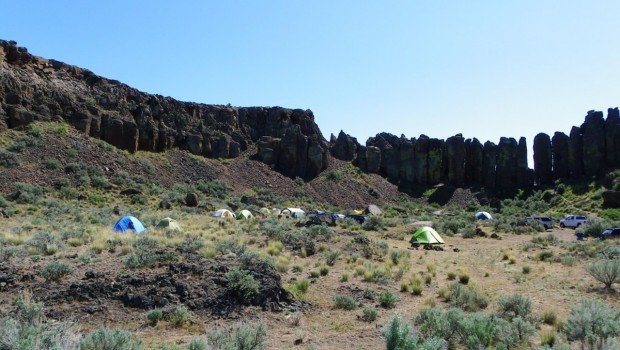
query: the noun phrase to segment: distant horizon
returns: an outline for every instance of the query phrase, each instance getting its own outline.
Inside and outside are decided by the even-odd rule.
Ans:
[[[16,41],[35,55],[59,60],[91,70],[99,75],[120,81],[141,91],[171,96],[181,101],[240,106],[279,106],[312,110],[325,138],[342,130],[363,142],[380,132],[416,137],[421,134],[443,139],[459,133],[466,137],[497,143],[501,137],[527,137],[530,167],[532,163],[532,140],[537,133],[569,132],[572,125],[581,125],[588,110],[606,111],[619,105],[620,57],[620,28],[617,24],[620,2],[610,0],[545,2],[531,0],[477,4],[452,1],[437,3],[397,0],[378,3],[362,3],[346,0],[335,3],[322,0],[305,3],[276,0],[253,3],[216,2],[172,3],[160,0],[127,2],[113,0],[103,3],[70,2],[71,7],[43,1],[25,2],[7,2],[0,37]]]

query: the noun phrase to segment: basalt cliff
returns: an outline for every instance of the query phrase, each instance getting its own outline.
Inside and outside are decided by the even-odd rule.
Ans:
[[[312,111],[277,107],[237,107],[177,101],[170,97],[145,93],[114,80],[101,77],[88,70],[54,60],[34,56],[14,42],[0,40],[0,130],[22,128],[34,121],[56,121],[69,123],[81,132],[131,152],[139,150],[158,152],[176,148],[209,158],[233,158],[245,155],[258,159],[285,175],[294,178],[313,179],[326,169],[331,157],[351,162],[365,172],[380,174],[403,189],[431,186],[443,183],[458,187],[475,187],[498,193],[550,183],[557,179],[569,179],[602,175],[607,170],[620,166],[620,117],[618,108],[608,109],[606,118],[602,112],[589,111],[582,125],[573,127],[569,134],[557,132],[552,136],[541,133],[533,139],[534,169],[529,169],[527,139],[502,137],[497,144],[458,134],[443,140],[422,135],[416,138],[380,133],[361,144],[353,137],[343,132],[326,141],[315,121]]]

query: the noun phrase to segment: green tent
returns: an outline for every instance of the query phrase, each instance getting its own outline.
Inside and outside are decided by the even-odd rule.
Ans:
[[[445,243],[441,236],[431,227],[424,226],[417,229],[413,234],[412,239],[415,243],[424,244],[443,244]]]
[[[176,231],[181,231],[181,228],[177,221],[173,219],[167,217],[159,221],[159,222],[156,226],[159,228],[171,230]]]

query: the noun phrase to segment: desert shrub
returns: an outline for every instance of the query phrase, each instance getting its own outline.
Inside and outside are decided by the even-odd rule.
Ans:
[[[214,246],[219,253],[224,254],[233,253],[238,256],[242,255],[246,251],[247,247],[243,244],[241,244],[233,240],[223,240],[221,241],[217,241]]]
[[[382,329],[382,336],[384,337],[386,344],[386,350],[438,350],[447,348],[447,343],[445,340],[437,338],[429,338],[425,340],[420,339],[412,330],[411,327],[398,316],[394,316],[391,320],[389,324]]]
[[[60,169],[62,166],[61,162],[56,159],[49,159],[45,161],[44,162],[44,167],[47,169],[53,170]]]
[[[541,340],[541,345],[545,348],[549,348],[555,345],[557,336],[556,332],[553,330],[549,330],[551,331],[543,331],[540,336]]]
[[[488,304],[488,300],[485,296],[481,294],[476,290],[470,287],[457,283],[452,283],[448,289],[449,291],[447,296],[446,296],[448,300],[453,306],[458,307],[466,311],[470,311],[471,312],[486,308]]]
[[[15,186],[17,193],[15,200],[17,203],[24,204],[34,204],[38,202],[40,198],[46,191],[44,187],[32,184],[17,182]]]
[[[569,341],[579,341],[582,345],[582,349],[611,349],[610,345],[614,337],[620,336],[620,311],[610,307],[597,300],[585,300],[579,305],[573,307],[564,325],[563,330],[566,336]]]
[[[188,350],[208,350],[206,341],[202,340],[204,339],[200,339],[194,338],[196,339],[192,339],[188,345]]]
[[[226,181],[219,180],[206,181],[208,182],[200,181],[195,185],[198,190],[211,197],[216,197],[222,199],[226,198],[226,197],[232,190]]]
[[[294,298],[301,300],[303,300],[307,291],[308,291],[310,284],[311,283],[307,280],[303,279],[304,280],[298,280],[293,283],[288,289],[291,294],[292,294]]]
[[[362,314],[360,317],[360,319],[366,322],[372,322],[376,320],[378,316],[378,312],[375,308],[371,307],[364,307],[362,310]]]
[[[321,276],[325,276],[328,275],[329,271],[329,268],[326,266],[322,266],[319,268],[319,272]]]
[[[541,319],[544,324],[551,325],[555,325],[557,322],[557,316],[555,312],[551,310],[548,310],[542,313]]]
[[[364,223],[362,226],[365,230],[372,231],[381,231],[385,229],[385,223],[383,218],[379,216],[370,216]]]
[[[43,304],[31,301],[27,295],[15,301],[16,310],[7,316],[0,319],[0,349],[5,349],[10,350],[15,349],[19,350],[34,349],[74,349],[77,345],[77,336],[71,332],[67,323],[57,322],[46,320],[43,311]]]
[[[449,343],[451,349],[459,342],[459,332],[464,315],[462,311],[456,308],[451,308],[446,311],[442,309],[433,307],[422,310],[414,319],[414,321],[419,331],[424,338],[433,338],[443,339]]]
[[[256,325],[241,324],[235,325],[232,329],[216,331],[208,336],[208,342],[212,350],[264,350],[264,343],[266,339],[267,333],[263,324],[260,323]]]
[[[25,244],[29,249],[32,253],[46,254],[49,250],[47,249],[56,243],[55,238],[49,233],[45,232],[41,232],[32,236]]]
[[[569,266],[574,266],[576,262],[576,258],[569,254],[567,254],[560,257],[560,261],[562,265]]]
[[[513,318],[520,317],[523,319],[529,319],[532,311],[532,307],[531,300],[528,298],[518,294],[513,295],[505,296],[498,298],[498,306],[499,316],[508,320],[512,320]]]
[[[542,251],[537,254],[536,259],[540,261],[551,261],[551,260],[553,257],[553,252],[551,251]]]
[[[387,290],[386,291],[379,295],[379,301],[381,306],[387,309],[391,309],[395,307],[398,301],[398,299],[394,294]]]
[[[531,267],[529,266],[523,266],[522,271],[523,274],[529,274],[531,271]]]
[[[19,162],[15,153],[5,150],[0,150],[0,166],[7,168],[14,168],[19,166]]]
[[[160,320],[164,319],[164,314],[163,310],[159,309],[154,309],[148,312],[147,311],[146,317],[149,322],[152,326],[156,326]]]
[[[463,335],[462,341],[468,349],[476,349],[489,348],[493,346],[497,349],[505,349],[518,347],[522,343],[526,341],[535,332],[535,328],[529,323],[518,317],[511,322],[494,316],[481,313],[474,313],[460,322],[461,331]]]
[[[174,261],[177,259],[177,255],[173,252],[167,251],[155,240],[149,237],[139,237],[133,244],[134,251],[123,260],[126,266],[133,268],[138,268],[151,266],[158,262],[165,262]]]
[[[253,299],[259,293],[260,283],[256,281],[249,271],[240,269],[236,267],[232,267],[225,275],[227,282],[226,292],[237,299],[237,301],[242,302],[250,303]]]
[[[130,332],[123,330],[100,328],[84,336],[79,345],[79,350],[108,350],[112,349],[133,350],[141,350],[142,348],[141,342],[133,337]]]
[[[470,279],[469,275],[465,272],[461,272],[458,277],[459,283],[466,285],[468,284]]]
[[[333,297],[334,304],[337,309],[352,310],[356,308],[358,303],[357,302],[354,298],[347,296],[339,294],[338,294]]]
[[[337,182],[341,180],[342,180],[342,175],[340,172],[333,170],[331,171],[330,171],[326,174],[326,178],[331,181]]]
[[[542,246],[546,246],[553,245],[553,246],[557,245],[560,241],[555,235],[551,234],[546,234],[548,235],[539,235],[535,237],[532,239],[532,243],[541,245]]]
[[[74,273],[74,269],[69,265],[63,262],[54,261],[46,264],[40,272],[40,275],[47,281],[58,281],[63,277]]]
[[[587,266],[587,270],[590,275],[598,281],[604,284],[606,289],[611,289],[613,284],[620,282],[620,259],[601,259],[597,261],[592,263]]]
[[[191,311],[184,306],[177,306],[166,315],[167,320],[174,325],[178,327],[184,327],[194,322],[194,316]]]
[[[599,215],[602,218],[612,221],[620,221],[620,209],[613,209],[609,208],[611,209],[606,209],[601,211]]]
[[[340,252],[336,251],[331,251],[327,253],[325,257],[325,261],[328,266],[332,266],[336,263],[335,262],[340,255]]]
[[[607,228],[607,224],[602,220],[594,217],[588,218],[587,223],[579,227],[576,231],[582,233],[588,237],[597,237]]]
[[[452,272],[448,272],[447,275],[448,280],[455,280],[456,276],[456,273]]]
[[[91,183],[92,187],[101,189],[105,189],[110,187],[110,183],[109,182],[105,176],[97,175],[91,177]]]

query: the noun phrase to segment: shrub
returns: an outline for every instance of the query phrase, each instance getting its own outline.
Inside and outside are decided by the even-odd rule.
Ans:
[[[620,209],[605,209],[600,212],[600,217],[612,221],[620,221]]]
[[[0,166],[7,168],[14,168],[19,166],[19,162],[16,155],[12,152],[11,152],[4,150],[0,150]]]
[[[379,295],[379,301],[381,306],[387,309],[391,309],[395,307],[398,301],[398,298],[392,293],[391,292],[386,290],[386,291]]]
[[[536,257],[537,260],[542,261],[550,261],[553,257],[553,252],[549,251],[541,251]]]
[[[17,196],[15,199],[16,202],[22,204],[33,204],[37,203],[40,198],[45,192],[45,188],[34,184],[22,183],[19,182],[14,185],[17,191]]]
[[[447,276],[448,280],[454,280],[456,277],[456,273],[452,272],[448,272]]]
[[[500,297],[498,301],[499,311],[500,317],[511,320],[517,317],[524,319],[529,319],[532,311],[531,299],[518,294],[513,295]]]
[[[467,285],[469,282],[470,278],[468,274],[464,272],[461,272],[459,275],[459,283],[464,284],[462,285]]]
[[[267,333],[263,324],[261,323],[255,325],[239,324],[228,330],[216,331],[208,336],[208,342],[212,350],[263,350]]]
[[[563,255],[560,259],[561,264],[567,266],[574,266],[576,262],[576,258],[569,254],[565,254],[567,255]]]
[[[58,281],[63,277],[74,273],[74,269],[66,263],[60,262],[50,262],[44,266],[44,267],[40,272],[41,276],[47,281]]]
[[[378,316],[378,312],[375,308],[371,307],[364,307],[362,310],[362,314],[360,318],[362,320],[366,322],[372,322],[376,320]]]
[[[297,299],[303,299],[304,296],[308,290],[311,283],[307,280],[303,279],[304,280],[299,280],[292,284],[290,288],[289,287],[289,292]]]
[[[325,258],[327,266],[332,266],[336,263],[335,262],[340,255],[340,252],[336,251],[331,251],[327,253]]]
[[[194,315],[184,306],[176,306],[167,316],[168,321],[178,327],[182,327],[186,326],[190,324],[194,321]]]
[[[329,272],[329,268],[326,266],[322,266],[319,268],[319,272],[321,276],[326,276]]]
[[[587,223],[579,227],[576,231],[582,233],[588,237],[598,237],[603,230],[607,228],[605,222],[602,220],[594,217],[588,218]]]
[[[448,345],[445,340],[436,338],[430,338],[423,341],[411,330],[410,326],[403,321],[399,316],[394,316],[386,327],[383,328],[382,333],[386,343],[386,350],[436,350],[445,349]]]
[[[614,283],[620,282],[620,259],[602,259],[588,265],[587,270],[590,275],[598,281],[604,284],[606,289],[611,289]]]
[[[486,308],[488,304],[487,298],[478,292],[474,289],[457,283],[452,283],[449,287],[449,291],[447,297],[452,305],[471,312]]]
[[[141,342],[133,337],[130,332],[124,330],[120,330],[101,328],[88,334],[79,342],[79,350],[107,350],[111,349],[134,350],[138,350],[142,349]]]
[[[200,339],[192,339],[189,344],[188,346],[188,350],[207,350],[207,344],[204,340]]]
[[[557,321],[557,316],[555,312],[551,310],[544,311],[541,317],[543,323],[549,325],[556,325]]]
[[[240,302],[250,303],[254,297],[258,295],[260,286],[260,283],[254,279],[250,272],[246,270],[242,270],[236,267],[232,267],[225,275],[228,282],[226,289],[226,292],[236,298]]]
[[[44,162],[44,166],[46,169],[57,170],[55,169],[59,169],[63,166],[62,165],[57,159],[49,159]]]
[[[449,344],[450,348],[454,348],[458,341],[459,332],[464,315],[462,311],[455,308],[451,308],[446,311],[442,309],[433,307],[422,310],[414,319],[414,321],[422,335],[426,338],[431,338],[433,337],[446,340]]]
[[[540,336],[541,340],[541,345],[546,346],[551,346],[555,345],[556,341],[556,333],[553,329],[549,331],[543,331]]]
[[[226,198],[226,197],[232,190],[228,183],[224,181],[220,180],[214,180],[206,182],[201,181],[196,184],[196,188],[200,191],[207,195],[211,197],[216,197],[222,199]]]
[[[131,268],[138,268],[151,266],[158,262],[174,261],[177,259],[177,255],[172,252],[165,251],[159,242],[149,237],[140,237],[133,243],[134,252],[125,258],[123,261],[125,265]]]
[[[357,306],[357,301],[351,297],[343,295],[338,294],[333,297],[333,300],[337,309],[352,310],[356,308]]]
[[[522,270],[523,274],[529,274],[531,271],[531,267],[529,266],[523,266]]]
[[[382,217],[378,216],[370,216],[364,223],[362,226],[365,230],[372,231],[380,231],[385,229],[385,225],[384,220]]]
[[[160,320],[162,320],[164,316],[163,310],[159,309],[154,309],[148,312],[147,311],[146,317],[152,326],[156,326]]]
[[[620,335],[620,311],[610,307],[597,300],[585,300],[579,305],[573,307],[563,329],[569,341],[578,341],[582,343],[582,348],[597,349],[606,349],[614,338]]]

